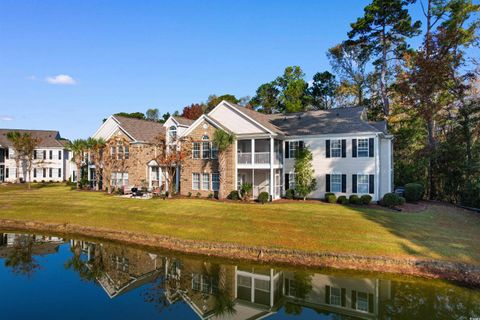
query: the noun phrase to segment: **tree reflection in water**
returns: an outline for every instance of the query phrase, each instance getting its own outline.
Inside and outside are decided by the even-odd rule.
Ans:
[[[34,273],[40,266],[36,261],[33,255],[33,245],[35,241],[34,235],[24,235],[19,235],[15,237],[11,251],[8,255],[5,261],[5,266],[12,268],[12,272],[16,274],[31,277]]]

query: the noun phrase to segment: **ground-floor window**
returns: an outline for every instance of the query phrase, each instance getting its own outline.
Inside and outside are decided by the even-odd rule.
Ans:
[[[219,173],[212,173],[212,187],[213,191],[218,191],[220,186],[220,177]]]
[[[362,194],[368,194],[369,192],[369,175],[367,174],[358,174],[357,177],[357,193]]]
[[[124,186],[128,185],[128,173],[122,172],[113,172],[111,176],[111,185],[117,187]]]
[[[208,173],[203,173],[202,176],[202,190],[209,190],[210,188],[210,174]]]
[[[195,190],[199,190],[200,188],[200,174],[198,173],[192,173],[192,189]]]
[[[290,172],[289,175],[289,184],[288,188],[293,190],[294,188],[295,190],[295,174],[294,172]]]
[[[340,174],[332,174],[330,180],[330,190],[331,192],[336,193],[342,192],[342,175]]]

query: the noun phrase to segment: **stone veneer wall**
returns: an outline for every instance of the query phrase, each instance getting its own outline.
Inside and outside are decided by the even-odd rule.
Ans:
[[[180,195],[188,195],[189,191],[194,197],[198,192],[203,197],[207,197],[214,190],[192,190],[192,173],[210,173],[210,187],[211,185],[211,174],[214,173],[219,172],[217,159],[194,159],[191,151],[190,156],[185,162],[181,169],[180,180]],[[225,190],[227,194],[236,188],[235,183],[235,169],[234,144],[227,151],[227,172],[225,180],[226,185]],[[205,120],[195,128],[186,139],[192,142],[202,142],[202,136],[207,135],[212,140],[217,129]]]

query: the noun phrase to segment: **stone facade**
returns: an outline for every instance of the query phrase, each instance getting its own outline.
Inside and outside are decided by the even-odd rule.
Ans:
[[[216,173],[219,172],[219,166],[218,159],[202,159],[202,149],[200,149],[200,159],[193,159],[192,150],[189,151],[190,155],[181,168],[180,181],[180,194],[186,196],[190,193],[195,197],[199,192],[202,197],[206,197],[214,192],[212,188],[212,173]],[[187,139],[188,143],[199,142],[201,146],[203,141],[212,141],[214,134],[217,129],[211,124],[204,120],[188,135]],[[226,151],[227,155],[227,161],[226,163],[227,171],[225,179],[225,187],[224,189],[227,194],[232,190],[236,189],[235,184],[235,160],[234,147],[235,143],[233,143],[231,147]],[[208,190],[202,190],[202,184],[200,184],[199,190],[193,189],[192,173],[199,173],[201,177],[203,173],[209,174],[210,180],[210,185]],[[208,136],[210,140],[202,140],[203,136]]]

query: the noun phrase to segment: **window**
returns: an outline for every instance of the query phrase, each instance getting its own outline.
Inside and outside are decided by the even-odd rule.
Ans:
[[[291,158],[295,158],[297,155],[299,148],[299,141],[292,141],[290,142],[289,143],[289,148],[288,153],[289,151],[289,157]]]
[[[124,157],[125,159],[129,159],[129,146],[124,146]]]
[[[285,287],[286,295],[293,297],[296,297],[297,295],[297,290],[296,281],[292,279],[285,279]]]
[[[263,291],[267,292],[270,292],[270,281],[266,280],[259,279],[255,279],[254,282],[256,291],[257,290]]]
[[[220,179],[219,181],[220,176],[219,173],[212,173],[212,187],[213,191],[218,191],[220,186]]]
[[[111,158],[114,159],[116,158],[116,148],[117,147],[113,146],[111,148]]]
[[[213,159],[217,159],[218,157],[218,149],[216,145],[217,144],[212,143],[211,148],[211,158]]]
[[[128,185],[128,173],[122,172],[115,172],[111,174],[111,185],[117,187],[125,186]]]
[[[58,168],[58,178],[61,178],[62,176],[62,169],[60,168]]]
[[[330,189],[332,193],[342,192],[342,175],[340,174],[332,174],[330,178]]]
[[[330,147],[330,151],[331,157],[341,157],[342,155],[342,145],[341,140],[331,140]]]
[[[202,143],[202,159],[206,159],[210,158],[211,154],[210,141],[204,141],[209,139],[209,137],[205,135],[202,138],[203,142]]]
[[[169,139],[172,140],[176,140],[177,136],[177,130],[176,126],[171,126],[169,129]]]
[[[369,157],[369,140],[367,139],[358,139],[357,142],[357,156],[360,157]]]
[[[369,192],[369,175],[365,174],[358,174],[357,177],[357,193],[362,194],[368,194]]]
[[[289,175],[289,184],[288,188],[293,190],[294,188],[295,190],[295,174],[294,172],[290,172]]]
[[[356,305],[357,310],[365,311],[368,312],[368,294],[364,292],[357,292],[357,307]]]
[[[192,152],[193,156],[193,159],[199,159],[200,157],[200,143],[198,142],[193,142]]]
[[[61,160],[62,158],[62,152],[60,149],[58,152],[58,159]]]
[[[53,159],[53,151],[51,150],[49,150],[49,158],[50,160]]]
[[[192,290],[196,291],[200,291],[201,289],[201,275],[199,274],[193,274],[192,279]]]
[[[210,177],[209,173],[203,173],[202,176],[202,190],[209,190],[210,188]]]
[[[251,278],[249,277],[238,275],[237,278],[237,285],[241,287],[251,288]]]
[[[192,173],[192,189],[195,190],[199,190],[200,188],[200,174],[198,173]]]
[[[117,148],[117,152],[118,160],[123,160],[124,153],[123,152],[123,146],[121,145],[120,144]]]
[[[331,287],[330,292],[330,304],[340,306],[341,304],[341,289],[339,288]]]

